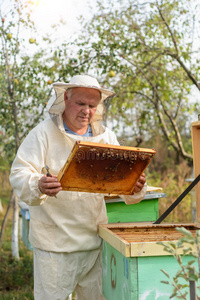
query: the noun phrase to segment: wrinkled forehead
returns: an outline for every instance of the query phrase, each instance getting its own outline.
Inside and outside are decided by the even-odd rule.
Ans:
[[[101,98],[101,92],[97,89],[82,87],[74,87],[76,88],[71,88],[67,89],[67,94],[69,98],[73,96],[74,97],[82,97],[80,98],[88,97],[98,99],[100,102]]]

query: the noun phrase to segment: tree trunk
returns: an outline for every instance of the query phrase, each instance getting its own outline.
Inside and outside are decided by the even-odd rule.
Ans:
[[[15,193],[14,192],[13,205],[13,215],[12,232],[12,256],[17,259],[19,259],[19,253],[18,236],[18,230],[19,224],[18,226],[19,220],[19,209],[17,201],[17,197]]]
[[[8,205],[7,210],[4,217],[2,224],[0,236],[0,250],[1,248],[2,243],[3,239],[3,236],[7,221],[10,209],[12,207],[14,198],[14,192],[12,189],[10,200]]]
[[[3,213],[3,208],[2,203],[0,198],[0,214]]]

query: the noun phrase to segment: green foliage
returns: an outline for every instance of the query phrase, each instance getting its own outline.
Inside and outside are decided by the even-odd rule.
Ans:
[[[113,123],[113,129],[121,135],[120,124],[130,129],[128,135],[135,139],[148,140],[158,134],[162,134],[170,147],[185,159],[192,163],[190,132],[191,114],[199,110],[199,102],[187,99],[194,84],[199,92],[199,79],[198,48],[194,50],[192,37],[197,33],[193,31],[197,22],[196,15],[192,15],[192,5],[194,11],[198,11],[198,3],[194,1],[153,1],[142,3],[130,3],[124,0],[114,2],[109,0],[98,2],[99,12],[85,27],[85,34],[74,43],[63,43],[58,47],[54,47],[50,36],[43,37],[36,31],[34,23],[31,19],[31,3],[27,6],[24,1],[16,0],[7,15],[2,12],[1,29],[0,38],[3,46],[0,52],[1,65],[0,70],[0,100],[1,114],[0,151],[2,156],[7,158],[11,162],[19,145],[29,130],[43,118],[46,104],[52,90],[51,82],[62,80],[68,80],[72,75],[89,72],[97,75],[103,87],[112,87],[118,96],[106,104],[108,111],[108,121]],[[48,44],[46,48],[44,43]]]
[[[31,52],[27,50],[26,41],[24,35],[26,30],[27,38],[31,33],[36,34],[34,28],[34,24],[31,18],[31,5],[27,6],[26,3],[17,0],[12,2],[7,13],[1,10],[1,16],[4,16],[1,20],[1,34],[0,36],[2,47],[0,51],[0,60],[1,64],[0,71],[0,85],[1,89],[0,96],[0,104],[1,112],[0,116],[1,128],[1,141],[3,144],[0,149],[3,157],[5,157],[11,162],[22,140],[30,128],[34,126],[38,121],[43,113],[45,105],[45,101],[48,90],[47,88],[44,61],[41,59],[45,52],[40,49],[35,50],[35,54],[32,57],[26,53]]]
[[[3,10],[3,6],[0,6],[1,23],[0,30],[0,41],[2,46],[0,49],[0,127],[0,153],[3,159],[11,163],[19,146],[29,131],[43,119],[46,106],[52,92],[52,83],[56,81],[68,80],[68,76],[78,73],[84,70],[83,66],[78,67],[74,65],[77,60],[70,57],[68,48],[72,45],[63,43],[62,47],[54,46],[54,40],[44,37],[36,30],[35,25],[32,19],[32,3],[19,0],[10,0],[10,4],[7,8]],[[53,36],[53,31],[50,35]],[[50,30],[57,30],[55,28]]]
[[[174,297],[187,300],[187,296],[189,295],[189,282],[194,280],[197,284],[196,288],[199,289],[200,287],[198,281],[200,277],[200,259],[199,261],[200,253],[200,246],[199,248],[200,240],[200,230],[196,231],[196,235],[195,233],[194,237],[190,231],[183,227],[177,227],[176,230],[180,232],[183,236],[176,242],[158,242],[162,247],[163,245],[163,250],[167,252],[171,255],[173,255],[179,265],[180,269],[171,279],[170,275],[164,270],[161,270],[165,275],[168,279],[167,281],[161,281],[162,283],[173,286],[173,292],[170,297],[170,299]],[[183,259],[187,254],[194,258],[189,261],[185,264],[183,263]],[[197,270],[194,264],[196,262],[198,262],[198,266]],[[181,249],[184,254],[179,254]],[[197,296],[197,299],[200,299],[200,297]]]
[[[192,112],[196,104],[200,109],[198,101],[192,104],[187,100],[194,83],[200,92],[198,66],[197,62],[198,56],[193,50],[191,33],[196,23],[195,14],[191,17],[190,5],[199,5],[191,1],[154,1],[133,3],[125,1],[112,2],[114,1],[99,1],[99,12],[87,26],[88,38],[83,37],[83,42],[79,44],[81,48],[80,56],[82,60],[88,58],[88,69],[96,69],[97,75],[103,77],[102,84],[106,87],[111,87],[116,91],[117,97],[110,101],[108,119],[109,121],[116,120],[115,130],[119,130],[119,123],[129,126],[132,137],[140,137],[149,139],[155,132],[163,135],[171,147],[185,159],[192,161],[191,148],[187,147],[186,153],[182,136],[186,141],[189,134],[190,118]],[[114,77],[109,75],[111,71],[115,73]],[[199,47],[196,52],[200,51]]]

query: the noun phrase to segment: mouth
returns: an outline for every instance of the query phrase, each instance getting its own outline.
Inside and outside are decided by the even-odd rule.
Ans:
[[[79,116],[79,118],[83,121],[89,121],[89,117],[87,117]]]

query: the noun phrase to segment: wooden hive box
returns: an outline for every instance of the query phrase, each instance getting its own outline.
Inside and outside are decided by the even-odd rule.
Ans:
[[[30,250],[33,250],[33,246],[31,244],[29,240],[29,236],[30,222],[30,218],[29,207],[25,202],[21,201],[19,201],[18,204],[20,207],[21,211],[21,215],[22,219],[20,221],[20,229],[22,241],[23,241],[25,246]]]
[[[162,241],[171,241],[176,242],[183,235],[174,228],[179,227],[184,227],[189,230],[195,235],[196,230],[200,230],[200,224],[189,223],[183,224],[165,224],[139,223],[109,223],[111,224],[99,225],[99,235],[107,242],[117,250],[127,257],[150,256],[155,256],[159,255],[164,256],[168,255],[157,242]],[[183,250],[179,253],[182,254]]]
[[[163,198],[167,196],[166,194],[157,192],[148,192],[149,187],[147,185],[147,192],[142,201],[139,202],[139,203],[127,205],[122,198],[123,197],[115,196],[106,196],[105,199],[108,219],[108,223],[131,222],[153,222],[157,220],[159,216],[159,201]]]
[[[150,162],[156,152],[155,150],[151,149],[138,148],[95,143],[85,142],[76,142],[65,164],[58,174],[58,180],[61,184],[63,190],[78,191],[108,194],[120,194],[125,195],[132,194],[134,189],[135,184]]]
[[[200,225],[196,224],[162,224],[156,225],[149,223],[128,223],[114,224],[99,225],[99,234],[103,239],[103,273],[102,277],[103,283],[103,294],[107,300],[155,300],[168,300],[173,291],[172,285],[164,285],[161,281],[166,281],[167,277],[163,273],[161,269],[165,270],[172,278],[180,268],[175,258],[167,252],[164,251],[162,246],[156,243],[160,241],[168,243],[171,241],[175,242],[182,236],[179,232],[175,230],[175,227],[184,227],[193,233],[200,229]],[[183,264],[195,258],[188,255],[183,257]],[[197,258],[194,266],[198,269]],[[178,252],[183,254],[183,249]]]

